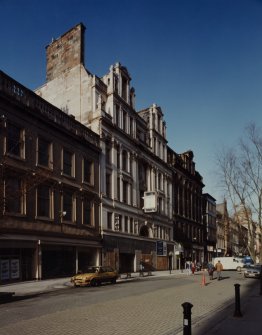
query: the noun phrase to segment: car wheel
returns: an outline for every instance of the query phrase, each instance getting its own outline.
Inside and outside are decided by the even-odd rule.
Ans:
[[[235,269],[239,272],[241,272],[241,267],[239,266]]]
[[[92,279],[90,282],[90,286],[94,287],[98,285],[98,284],[96,279]]]
[[[113,278],[111,281],[112,284],[116,284],[116,278]]]
[[[248,277],[245,273],[244,276],[246,279]]]

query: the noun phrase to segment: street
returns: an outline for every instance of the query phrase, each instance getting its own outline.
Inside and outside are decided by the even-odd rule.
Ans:
[[[192,325],[214,314],[229,308],[230,314],[234,309],[234,299],[235,295],[234,284],[240,283],[241,297],[245,295],[252,286],[258,284],[256,280],[243,278],[239,273],[231,271],[224,272],[222,281],[214,280],[210,282],[206,275],[206,286],[201,285],[203,277],[201,273],[191,276],[186,275],[154,278],[154,277],[111,285],[104,285],[100,287],[74,288],[69,288],[5,304],[0,305],[0,335],[15,335],[44,334],[56,335],[75,334],[128,334],[145,335],[149,334],[168,335],[181,333],[183,324],[183,310],[181,304],[187,302],[193,303],[192,314]]]

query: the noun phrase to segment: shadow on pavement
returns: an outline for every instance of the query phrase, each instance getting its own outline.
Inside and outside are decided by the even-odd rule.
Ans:
[[[244,325],[245,324],[245,316],[250,313],[247,306],[250,306],[250,299],[258,297],[260,293],[259,288],[259,281],[250,282],[250,283],[244,294],[241,291],[240,298],[240,303],[241,317],[235,315],[238,308],[235,303],[235,298],[232,298],[232,302],[231,302],[226,306],[221,306],[216,313],[211,312],[209,317],[209,313],[206,314],[194,319],[194,313],[192,309],[192,334],[196,335],[211,334],[216,334],[231,335],[233,332],[224,326],[229,323],[225,320],[230,320],[230,324],[234,321],[235,330],[236,333],[241,334],[248,333]],[[223,277],[223,279],[227,279],[231,277]],[[246,322],[248,324],[250,322]]]

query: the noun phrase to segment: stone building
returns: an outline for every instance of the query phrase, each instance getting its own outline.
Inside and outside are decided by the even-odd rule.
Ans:
[[[99,187],[99,158],[100,154],[99,137],[72,117],[66,114],[2,72],[0,72],[0,157],[1,181],[0,194],[1,199],[0,224],[0,283],[22,280],[42,279],[65,276],[71,276],[79,267],[84,268],[90,264],[99,263],[101,250],[101,236],[99,230],[99,210],[100,206]]]
[[[138,113],[135,108],[135,91],[131,84],[131,77],[126,67],[118,63],[111,66],[108,73],[101,78],[94,75],[85,68],[84,59],[84,37],[85,27],[80,23],[47,46],[46,50],[47,64],[47,82],[35,92],[68,114],[99,135],[101,143],[100,170],[95,171],[100,175],[100,196],[101,200],[100,213],[100,222],[103,245],[101,257],[101,262],[114,267],[121,272],[137,271],[140,260],[156,269],[167,269],[174,251],[172,213],[172,174],[167,164],[167,151],[166,128],[161,109],[156,104]]]
[[[214,256],[215,258],[216,256],[217,235],[216,214],[216,199],[213,198],[210,194],[207,193],[203,194],[203,213],[204,235],[204,259],[205,263],[210,262]]]
[[[201,175],[195,170],[195,164],[193,160],[193,151],[188,151],[182,154],[178,154],[168,147],[168,163],[173,173],[173,188],[172,188],[174,231],[173,239],[177,242],[175,251],[176,257],[175,264],[177,268],[184,268],[185,262],[186,261],[204,262],[204,247],[205,243],[204,238],[204,227],[202,217],[202,190],[204,186]]]

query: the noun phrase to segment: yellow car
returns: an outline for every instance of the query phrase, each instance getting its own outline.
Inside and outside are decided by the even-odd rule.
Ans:
[[[115,284],[118,277],[118,273],[110,267],[106,266],[89,266],[86,272],[79,274],[76,275],[71,278],[71,282],[73,283],[75,287],[78,286],[98,286],[106,282],[110,282],[113,284]]]

